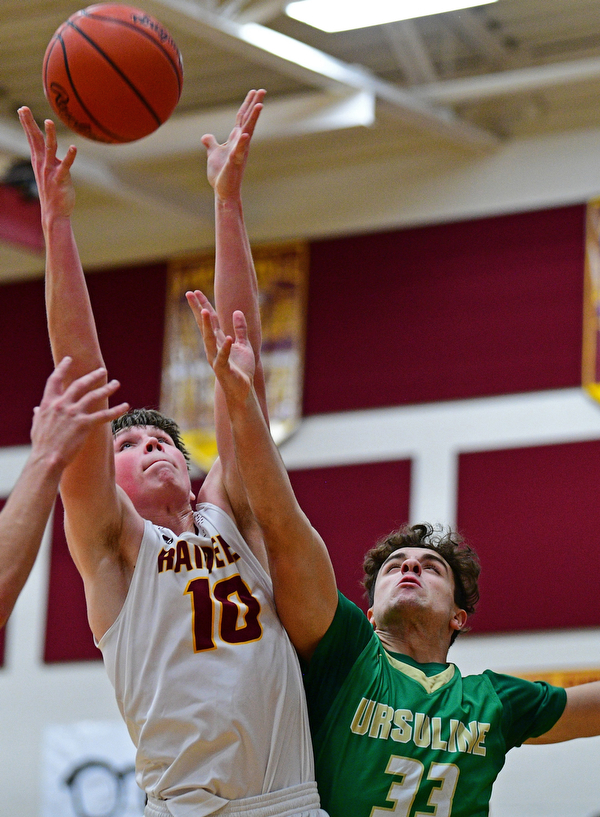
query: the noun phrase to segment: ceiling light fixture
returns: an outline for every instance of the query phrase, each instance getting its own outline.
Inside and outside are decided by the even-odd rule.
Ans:
[[[488,4],[497,0],[314,0],[297,0],[288,4],[286,8],[287,15],[307,24],[327,32],[335,32],[361,28],[468,8]]]

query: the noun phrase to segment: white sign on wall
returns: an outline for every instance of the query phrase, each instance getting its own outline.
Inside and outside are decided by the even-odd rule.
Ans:
[[[44,730],[42,754],[42,817],[139,817],[143,814],[145,797],[135,782],[134,768],[135,750],[123,723],[119,721],[80,721],[68,724],[51,724]]]

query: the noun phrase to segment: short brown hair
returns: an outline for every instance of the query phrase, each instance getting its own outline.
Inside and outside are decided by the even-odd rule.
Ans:
[[[474,613],[479,598],[478,579],[481,568],[477,555],[458,533],[450,529],[446,531],[440,526],[435,527],[427,522],[410,526],[406,524],[379,540],[375,547],[367,552],[363,564],[364,575],[363,582],[369,601],[369,606],[373,606],[376,580],[382,565],[393,552],[404,547],[416,547],[434,550],[448,563],[454,576],[455,590],[454,600],[458,607],[465,610],[469,616]],[[452,637],[451,644],[459,633],[455,632]]]
[[[183,455],[189,468],[190,456],[188,451],[182,439],[180,429],[176,422],[156,410],[143,408],[141,409],[133,409],[124,414],[112,421],[112,432],[114,436],[122,430],[136,426],[149,426],[159,428],[170,436],[174,444]]]

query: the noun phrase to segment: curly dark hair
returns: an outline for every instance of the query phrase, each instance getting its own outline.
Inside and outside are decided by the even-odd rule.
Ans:
[[[141,409],[133,409],[129,411],[112,421],[112,430],[113,436],[122,430],[136,426],[152,426],[160,429],[169,435],[178,449],[184,456],[189,469],[190,457],[188,450],[183,442],[180,429],[176,422],[156,410],[143,408]]]
[[[369,606],[373,606],[376,580],[382,565],[393,552],[404,547],[416,547],[434,550],[446,561],[452,570],[455,584],[454,602],[469,615],[473,614],[479,598],[478,579],[481,568],[477,555],[458,533],[450,529],[446,531],[440,526],[435,527],[427,522],[410,526],[406,524],[379,540],[375,546],[366,553],[363,565],[364,574],[363,582],[369,601]],[[458,630],[452,634],[451,645],[458,634]]]

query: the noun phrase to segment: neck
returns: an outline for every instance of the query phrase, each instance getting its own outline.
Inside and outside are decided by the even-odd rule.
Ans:
[[[142,517],[149,520],[156,525],[167,528],[177,535],[187,532],[194,532],[195,530],[193,511],[189,504],[185,507],[174,507],[167,505],[159,508],[155,505],[148,508],[136,508]]]
[[[408,656],[420,663],[446,663],[449,646],[449,637],[447,633],[434,633],[425,630],[414,624],[404,624],[403,626],[392,629],[376,627],[375,631],[385,649],[391,652],[400,653]]]

